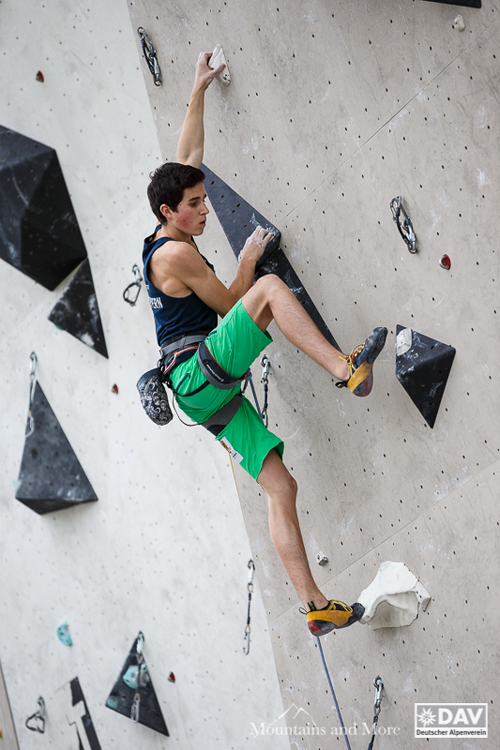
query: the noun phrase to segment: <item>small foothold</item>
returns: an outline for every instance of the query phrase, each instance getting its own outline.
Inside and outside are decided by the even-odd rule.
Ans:
[[[328,564],[329,560],[327,556],[320,552],[316,556],[316,560],[319,565],[323,565]]]
[[[451,261],[448,255],[445,254],[441,257],[440,262],[440,266],[446,270],[450,270],[451,266]]]
[[[169,675],[168,680],[170,682],[175,683],[176,679],[174,674],[172,671]]]
[[[42,72],[40,71],[39,70],[36,74],[36,80],[39,82],[44,82],[44,76]]]
[[[72,646],[73,644],[71,636],[69,632],[69,627],[67,622],[62,622],[58,627],[57,631],[57,635],[62,644],[69,646]]]
[[[115,384],[114,384],[111,389],[111,390],[114,394],[118,394],[119,393],[119,389],[117,385]]]
[[[465,24],[464,19],[462,15],[458,15],[455,19],[452,24],[452,28],[461,32],[465,30]]]

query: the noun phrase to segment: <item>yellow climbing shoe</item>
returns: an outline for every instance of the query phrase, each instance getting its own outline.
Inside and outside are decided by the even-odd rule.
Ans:
[[[349,370],[349,380],[335,383],[337,387],[346,387],[357,396],[362,397],[368,396],[372,389],[373,383],[373,375],[372,370],[374,362],[384,347],[387,335],[387,328],[383,327],[376,327],[362,345],[356,346],[349,355],[339,357],[348,364]]]
[[[350,606],[338,600],[330,600],[326,607],[318,610],[312,601],[308,603],[309,608],[308,612],[301,607],[300,611],[307,615],[307,622],[309,630],[314,636],[321,636],[330,632],[335,629],[339,629],[347,627],[358,621],[363,616],[364,610],[364,606],[357,602]]]

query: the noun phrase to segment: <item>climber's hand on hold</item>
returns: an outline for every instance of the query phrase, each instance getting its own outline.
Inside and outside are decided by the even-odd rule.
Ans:
[[[268,243],[273,239],[274,233],[266,230],[259,225],[247,239],[243,248],[239,256],[239,264],[244,260],[255,264],[262,256]]]
[[[212,52],[201,52],[196,63],[194,88],[201,88],[202,90],[206,90],[216,76],[221,73],[225,66],[226,65],[222,64],[213,70],[208,67],[208,63],[212,55]]]

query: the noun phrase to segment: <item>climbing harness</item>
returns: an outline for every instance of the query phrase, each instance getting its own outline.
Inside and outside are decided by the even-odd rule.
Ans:
[[[156,49],[146,33],[145,29],[142,26],[137,29],[141,42],[142,51],[147,64],[150,71],[153,76],[155,85],[158,86],[162,85],[161,72],[158,61]]]
[[[45,703],[43,697],[40,696],[38,699],[38,710],[26,719],[25,724],[26,728],[32,731],[40,733],[45,733]],[[31,722],[35,722],[33,726],[30,725]]]
[[[171,389],[175,397],[177,393],[173,387],[169,375],[177,363],[178,357],[186,352],[197,350],[198,363],[206,381],[198,388],[187,395],[195,395],[210,384],[222,390],[230,390],[243,383],[242,391],[236,394],[227,404],[201,424],[216,437],[235,415],[242,404],[242,395],[249,383],[253,394],[257,411],[267,427],[267,379],[270,367],[270,361],[266,354],[262,360],[264,369],[261,381],[264,385],[264,407],[261,413],[250,369],[240,378],[231,377],[217,362],[212,356],[205,343],[207,332],[196,332],[170,342],[162,347],[160,352],[161,356],[156,368],[143,374],[137,383],[142,405],[148,417],[157,425],[162,426],[169,424],[173,417],[164,385]],[[194,427],[199,425],[186,423],[180,416],[177,410],[174,397],[172,402],[174,411],[184,426]],[[190,374],[186,374],[177,387],[178,389]]]
[[[338,717],[342,728],[342,732],[346,743],[347,750],[352,750],[345,725],[341,713],[332,682],[326,663],[321,642],[320,637],[317,637],[317,641],[321,658],[328,683]],[[383,697],[384,683],[382,678],[379,674],[374,681],[374,685],[376,688],[376,693],[374,705],[374,715],[372,723],[372,732],[370,741],[367,750],[373,750],[374,743],[380,710]]]
[[[37,356],[35,352],[33,351],[30,356],[30,377],[29,400],[28,417],[27,421],[25,438],[29,437],[34,433],[35,427],[35,421],[32,412],[32,408],[34,393],[36,382],[36,374]]]
[[[234,388],[243,381],[245,375],[239,378],[234,378],[227,374],[212,356],[205,342],[204,340],[199,344],[197,355],[199,365],[203,374],[209,383],[220,389],[226,390],[230,390]]]
[[[131,707],[131,719],[134,723],[138,723],[140,714],[140,688],[142,684],[142,666],[144,661],[143,648],[145,637],[141,630],[138,635],[136,648],[138,672],[137,675],[137,683],[136,692],[133,699]]]
[[[402,204],[402,197],[400,196],[392,199],[390,206],[393,213],[393,219],[403,240],[407,244],[409,252],[413,253],[413,254],[417,252],[416,243],[416,237],[413,229],[413,225]],[[402,212],[404,219],[401,225],[400,216]]]
[[[248,655],[250,650],[251,616],[251,602],[253,590],[253,581],[255,569],[254,561],[250,559],[247,566],[250,570],[248,584],[247,582],[248,598],[247,615],[247,619],[244,638],[245,638],[245,644],[243,648],[244,655]]]
[[[140,270],[137,264],[133,264],[132,271],[134,275],[134,281],[129,284],[125,289],[123,293],[123,298],[126,302],[132,306],[135,306],[136,303],[141,290],[141,283],[143,280],[141,276]],[[135,296],[131,296],[131,291],[135,286],[136,290],[133,294]]]

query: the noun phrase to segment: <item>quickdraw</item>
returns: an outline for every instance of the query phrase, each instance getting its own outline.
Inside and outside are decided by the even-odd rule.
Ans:
[[[391,200],[390,207],[393,213],[393,219],[397,226],[400,234],[402,238],[408,247],[408,250],[412,253],[417,253],[416,242],[416,237],[413,229],[413,225],[411,220],[408,216],[402,204],[402,197],[399,196]],[[404,215],[403,224],[401,224],[400,217],[401,213]]]
[[[137,30],[141,41],[141,45],[144,57],[150,71],[153,76],[155,85],[159,87],[162,83],[160,66],[159,65],[156,50],[148,35],[143,27],[139,27]]]
[[[245,639],[245,645],[243,648],[244,655],[248,655],[250,650],[251,614],[251,602],[253,590],[253,579],[255,570],[255,566],[253,561],[251,558],[248,563],[248,567],[250,571],[249,578],[247,585],[248,595],[247,618],[244,637]]]
[[[368,746],[368,750],[372,750],[374,742],[377,727],[378,723],[378,718],[380,713],[383,696],[384,686],[384,682],[381,676],[379,674],[374,681],[374,685],[376,689],[376,695],[374,705],[374,714],[372,722],[372,733],[370,742]]]
[[[126,302],[132,306],[135,306],[136,303],[141,290],[141,284],[143,280],[141,276],[140,270],[137,264],[134,264],[132,271],[134,274],[134,281],[129,284],[125,289],[123,293],[123,298]],[[131,296],[130,291],[135,287],[136,291],[134,292],[134,296]]]
[[[262,358],[260,363],[263,367],[261,382],[263,385],[263,406],[261,410],[253,381],[252,373],[250,369],[246,372],[242,392],[244,394],[249,384],[251,390],[257,412],[263,421],[265,427],[268,427],[268,378],[271,367],[271,363],[269,358],[266,353]]]
[[[38,699],[38,710],[25,720],[25,724],[26,728],[32,731],[40,733],[45,733],[45,703],[43,697],[40,696]],[[34,723],[34,725],[30,724]]]
[[[264,354],[261,360],[261,365],[263,366],[263,370],[261,379],[261,383],[263,384],[264,397],[264,401],[262,411],[262,417],[265,427],[268,427],[268,378],[271,366],[271,362],[267,354]]]
[[[25,438],[30,437],[34,433],[35,427],[35,423],[32,411],[32,406],[36,381],[36,374],[37,356],[35,352],[33,351],[30,356],[31,363],[30,364],[30,377],[29,400],[28,417],[27,421]]]

